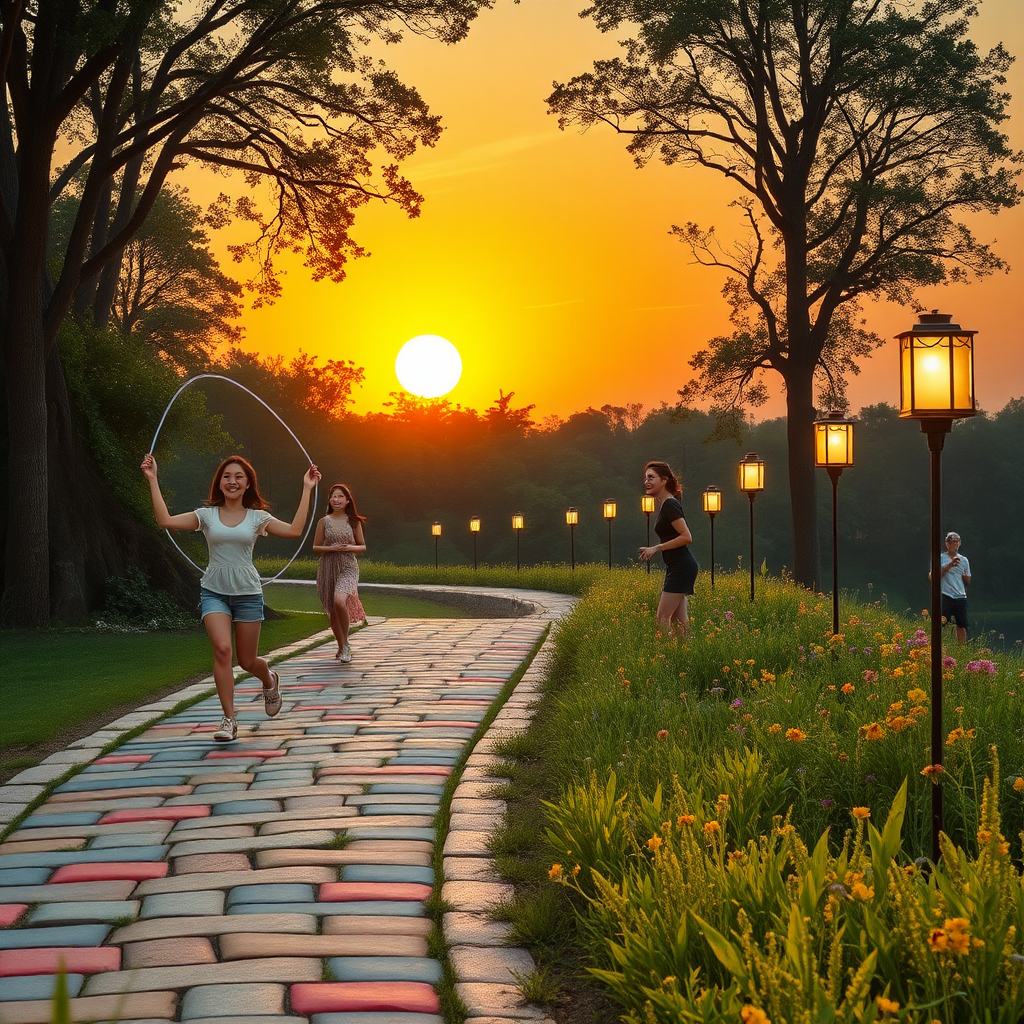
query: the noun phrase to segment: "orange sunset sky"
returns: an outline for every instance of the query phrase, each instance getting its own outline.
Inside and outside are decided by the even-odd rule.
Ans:
[[[378,205],[359,211],[354,235],[373,255],[352,263],[344,284],[313,283],[299,261],[288,267],[284,294],[274,306],[245,312],[245,348],[289,356],[301,348],[326,358],[350,359],[367,371],[365,385],[356,391],[356,412],[376,411],[399,386],[393,364],[400,345],[417,334],[436,333],[451,340],[461,353],[465,370],[448,399],[482,411],[502,390],[515,392],[514,405],[534,403],[536,420],[604,405],[673,403],[688,374],[687,358],[709,338],[728,329],[720,272],[693,265],[685,247],[668,235],[671,224],[694,220],[730,236],[743,230],[736,212],[728,207],[734,188],[710,171],[652,164],[638,171],[625,151],[625,140],[609,129],[562,133],[543,103],[553,84],[588,69],[594,59],[616,53],[615,41],[578,16],[584,0],[501,0],[476,20],[467,39],[452,48],[414,37],[382,52],[388,63],[442,115],[447,128],[438,146],[405,162],[404,172],[427,198],[420,219],[408,220],[398,209]],[[963,327],[976,329],[977,394],[982,408],[995,412],[1024,389],[1024,208],[972,222],[980,239],[997,241],[996,250],[1013,265],[1010,274],[921,294],[922,305],[950,312]],[[1024,8],[1020,0],[986,0],[972,35],[983,48],[1001,40],[1018,58],[1009,84],[1014,97],[1008,130],[1017,148],[1024,148]],[[850,388],[853,410],[877,401],[898,401],[895,342],[870,360]],[[869,325],[887,338],[912,326],[915,311],[887,305],[868,306]],[[758,417],[784,411],[777,397]]]

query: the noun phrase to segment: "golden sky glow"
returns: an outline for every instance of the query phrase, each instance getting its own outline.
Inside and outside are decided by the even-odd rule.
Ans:
[[[312,283],[299,262],[289,267],[283,297],[273,306],[245,313],[246,348],[290,356],[300,347],[327,358],[350,359],[367,371],[354,408],[360,412],[376,410],[399,385],[394,372],[395,355],[408,339],[427,332],[448,338],[462,354],[464,374],[448,399],[482,411],[503,391],[515,391],[514,406],[536,403],[536,419],[609,404],[673,402],[688,373],[687,359],[710,337],[728,331],[720,272],[692,265],[686,248],[668,234],[672,224],[695,220],[726,235],[742,230],[730,185],[711,172],[653,164],[635,170],[620,138],[609,129],[561,133],[543,103],[555,79],[565,81],[617,47],[577,13],[584,0],[497,0],[496,9],[481,15],[465,41],[452,48],[413,37],[383,53],[390,65],[422,94],[448,127],[438,146],[407,161],[403,170],[426,196],[422,217],[411,222],[393,207],[362,208],[354,235],[373,255],[352,264],[345,284]],[[921,294],[923,305],[949,311],[964,328],[975,329],[979,403],[993,412],[1024,391],[1024,212],[1021,208],[973,225],[1013,265],[1011,274]],[[1024,5],[1018,0],[986,0],[973,36],[982,47],[1002,40],[1018,58],[1009,85],[1014,94],[1010,135],[1024,148]],[[897,349],[894,341],[871,360],[851,388],[853,408],[879,401],[898,402]],[[914,324],[913,310],[883,305],[868,307],[869,326],[889,338]],[[759,415],[782,413],[778,399]]]

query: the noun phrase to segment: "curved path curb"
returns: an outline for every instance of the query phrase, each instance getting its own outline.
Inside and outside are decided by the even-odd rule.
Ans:
[[[124,1024],[284,1022],[319,1024],[441,1024],[434,985],[441,967],[427,956],[422,901],[430,893],[433,813],[445,778],[504,684],[551,621],[570,611],[575,599],[547,593],[479,588],[403,587],[403,592],[494,607],[529,613],[517,619],[394,620],[354,637],[355,665],[341,666],[309,647],[331,636],[323,633],[272,653],[281,671],[288,712],[272,720],[241,704],[239,743],[226,748],[208,741],[220,711],[209,697],[153,727],[151,723],[181,702],[210,690],[208,679],[126,715],[0,787],[0,820],[11,821],[52,783],[78,765],[85,770],[57,787],[0,847],[0,927],[0,974],[0,1023],[27,1024],[49,1021],[48,997],[59,961],[67,964],[74,1020],[118,1019]],[[469,1024],[548,1021],[537,1008],[522,1005],[515,978],[534,969],[528,953],[504,945],[508,930],[487,917],[486,907],[509,893],[496,876],[486,843],[504,813],[504,804],[487,797],[495,738],[527,727],[548,650],[547,642],[470,756],[452,801],[450,831],[444,839],[444,931]],[[104,746],[148,724],[110,756],[98,758]],[[348,846],[330,842],[345,833]]]

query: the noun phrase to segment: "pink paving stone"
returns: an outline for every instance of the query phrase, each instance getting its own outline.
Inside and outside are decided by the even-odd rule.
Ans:
[[[169,865],[165,862],[100,862],[63,865],[49,878],[49,883],[106,881],[112,879],[141,881],[146,879],[163,878],[168,874]]]
[[[420,883],[368,882],[334,882],[321,885],[319,899],[323,902],[372,901],[418,901],[428,899],[432,892],[432,886]]]
[[[416,727],[430,728],[443,727],[441,728],[464,727],[477,728],[480,724],[479,722],[460,720],[433,720],[413,723]]]
[[[197,936],[157,939],[126,944],[124,948],[126,970],[141,968],[216,963],[217,959],[212,944],[208,938]]]
[[[328,714],[323,716],[322,720],[326,722],[331,721],[375,721],[374,716],[364,715],[348,715],[340,714],[334,715]]]
[[[28,908],[28,904],[22,904],[0,904],[0,927],[6,927],[15,923],[24,913]]]
[[[263,758],[282,757],[286,755],[286,751],[282,750],[226,750],[222,751],[212,751],[207,754],[204,759],[209,760],[229,759],[238,758]]]
[[[0,950],[0,977],[55,974],[63,968],[66,972],[76,974],[89,974],[120,970],[121,950],[115,946],[102,947],[48,947],[8,950]]]
[[[137,754],[135,755],[108,755],[96,760],[91,763],[101,765],[106,764],[129,763],[144,763],[150,761],[152,754]]]
[[[451,768],[447,766],[413,765],[387,765],[378,767],[368,766],[339,766],[329,767],[319,770],[317,774],[318,778],[337,775],[434,775],[448,776],[451,772]]]
[[[385,1011],[435,1014],[439,1012],[439,999],[432,986],[419,982],[386,981],[382,982],[299,983],[290,986],[291,1007],[299,1014],[366,1011]]]
[[[175,874],[179,875],[188,873],[251,870],[251,865],[247,856],[242,853],[214,853],[212,854],[194,854],[181,856],[175,860]]]
[[[153,820],[169,820],[173,821],[193,818],[206,817],[212,813],[209,805],[190,805],[152,808],[132,808],[110,812],[101,818],[99,824],[123,823]]]

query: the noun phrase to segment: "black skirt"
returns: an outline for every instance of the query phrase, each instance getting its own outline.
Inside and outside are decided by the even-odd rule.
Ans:
[[[666,568],[666,572],[663,593],[693,595],[695,582],[699,567],[697,561],[687,545],[682,550],[681,558],[673,559],[673,565]]]

